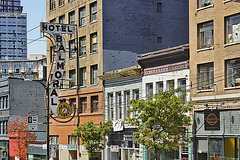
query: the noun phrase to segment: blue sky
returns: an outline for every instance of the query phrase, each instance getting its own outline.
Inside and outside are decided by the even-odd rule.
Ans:
[[[23,7],[23,13],[27,13],[27,31],[28,31],[35,27],[39,26],[41,21],[44,22],[46,21],[46,0],[21,0],[21,4]],[[39,41],[36,41],[31,43],[27,45],[28,55],[28,56],[31,54],[46,54],[46,40],[47,39],[43,38]],[[35,39],[39,38],[40,36],[40,26],[32,31],[27,33],[27,35],[28,43]]]

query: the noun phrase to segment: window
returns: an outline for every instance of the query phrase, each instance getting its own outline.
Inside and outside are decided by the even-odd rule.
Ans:
[[[51,20],[50,19],[50,23],[56,23],[56,19],[55,18]]]
[[[127,111],[128,111],[129,108],[130,110],[130,101],[129,103],[130,99],[130,91],[125,91],[124,94],[125,105],[124,110],[125,111],[124,115],[127,119],[130,115]]]
[[[10,70],[6,69],[2,69],[1,75],[2,74],[8,74],[9,72],[8,71]]]
[[[69,24],[75,24],[75,11],[71,11],[73,12],[69,12]]]
[[[213,4],[213,0],[198,0],[198,8],[200,8],[208,6],[212,4]]]
[[[139,95],[139,89],[135,89],[134,91],[133,89],[133,99],[138,100],[140,98]]]
[[[34,79],[34,78],[33,74],[26,74],[26,79],[32,79],[30,80]]]
[[[98,48],[97,43],[97,33],[94,33],[90,35],[91,44],[90,48],[90,52],[92,53],[97,52]]]
[[[174,80],[169,80],[168,79],[167,84],[166,88],[167,86],[166,90],[169,91],[171,90],[169,89],[174,89]]]
[[[55,144],[59,144],[59,136],[51,135],[50,136],[50,142],[48,143],[55,145]]]
[[[80,98],[80,104],[81,106],[80,111],[81,109],[80,113],[87,113],[87,97],[82,97],[84,98]]]
[[[236,58],[238,59],[233,59],[225,61],[226,75],[226,83],[227,87],[231,87],[240,86],[240,58]]]
[[[225,26],[226,30],[225,33],[226,35],[225,34],[226,43],[229,43],[240,42],[240,35],[239,37],[240,33],[240,14],[236,14],[238,15],[230,16],[225,18]]]
[[[162,37],[157,37],[157,43],[162,43]]]
[[[21,62],[14,62],[14,68],[21,68]]]
[[[91,112],[98,112],[99,110],[98,97],[99,96],[92,96],[91,99]]]
[[[1,136],[2,135],[6,135],[7,133],[7,121],[0,121],[0,128],[1,126],[0,131]]]
[[[110,117],[107,117],[111,120],[113,120],[114,110],[113,98],[113,94],[111,93],[109,93],[108,96],[108,103],[109,115],[108,116]]]
[[[79,40],[80,56],[82,56],[86,55],[86,37],[84,36],[85,37],[80,37]]]
[[[186,79],[179,79],[178,82],[178,88],[179,86],[182,90],[179,94],[180,97],[181,95],[186,93]],[[184,96],[183,99],[183,101],[186,101],[186,96]]]
[[[83,7],[79,9],[79,26],[85,26],[86,24],[86,11],[85,7]]]
[[[122,119],[123,118],[122,115],[122,96],[121,92],[117,92],[119,93],[116,93],[116,114],[115,112],[116,116],[116,121],[118,119]]]
[[[80,86],[86,86],[87,75],[86,74],[86,67],[82,67],[84,68],[80,68]]]
[[[55,0],[50,0],[50,10],[52,10],[56,8],[55,4]]]
[[[213,36],[213,22],[211,21],[212,22],[203,23],[198,25],[198,34],[199,46],[198,48],[200,49],[205,48],[212,47],[214,43]]]
[[[7,68],[8,70],[9,67],[9,63],[2,63],[2,68]]]
[[[65,24],[65,15],[61,15],[63,16],[59,16],[59,23],[61,24]]]
[[[59,6],[60,6],[64,5],[65,1],[66,0],[59,0]]]
[[[99,83],[98,82],[98,65],[95,65],[91,66],[91,85]]]
[[[33,69],[33,62],[26,62],[26,67],[29,71],[29,69]]]
[[[69,43],[69,58],[74,58],[76,54],[76,51],[75,40],[70,40]]]
[[[66,87],[66,72],[64,70],[62,78],[60,81],[60,89],[65,89]]]
[[[72,80],[69,82],[69,86],[70,88],[75,87],[75,78],[76,80],[75,75],[75,68],[74,70],[70,70],[69,73],[69,78]]]
[[[70,136],[69,134],[68,139],[68,144],[71,145],[77,145],[77,136]]]
[[[8,105],[8,96],[2,96],[4,97],[0,97],[0,109],[8,109],[9,108]]]
[[[160,91],[163,91],[163,81],[159,81],[161,82],[156,82],[156,93],[160,93]]]
[[[157,13],[162,13],[162,3],[157,3]]]
[[[153,83],[150,83],[146,84],[146,94],[152,96],[153,96]]]
[[[204,64],[198,65],[198,89],[212,89],[214,86],[214,76],[213,63],[206,63],[208,64]]]
[[[95,3],[91,3],[90,6],[90,22],[94,22],[97,21],[97,2],[93,2]]]
[[[68,0],[69,3],[75,1],[73,0]]]

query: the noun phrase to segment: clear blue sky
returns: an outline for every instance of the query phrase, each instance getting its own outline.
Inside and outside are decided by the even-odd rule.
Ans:
[[[28,31],[35,27],[39,26],[41,21],[44,22],[46,21],[46,0],[21,0],[21,4],[23,7],[23,13],[27,13],[27,31]],[[31,54],[46,54],[46,40],[47,39],[43,38],[39,40],[31,43],[27,45],[28,55],[28,56]],[[32,31],[27,33],[27,35],[28,43],[35,39],[39,38],[40,36],[40,26]]]

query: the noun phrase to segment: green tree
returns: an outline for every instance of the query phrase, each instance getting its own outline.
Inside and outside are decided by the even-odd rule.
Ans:
[[[186,92],[179,96],[176,95],[182,92],[182,88],[177,89],[170,89],[170,91],[161,91],[153,96],[148,96],[146,100],[133,100],[135,99],[130,100],[130,105],[131,103],[132,108],[128,110],[128,113],[132,112],[136,115],[132,118],[125,119],[127,123],[133,126],[137,126],[138,131],[133,133],[135,138],[138,143],[144,145],[149,150],[153,150],[154,154],[155,160],[159,159],[157,155],[157,150],[161,149],[170,150],[178,150],[179,146],[178,145],[179,142],[189,142],[187,135],[182,127],[190,124],[190,117],[185,114],[190,111],[193,105],[194,104],[190,103],[190,102],[186,104],[182,97],[186,96]]]
[[[111,132],[112,122],[109,120],[98,127],[97,127],[94,125],[92,120],[80,125],[76,130],[75,128],[74,133],[72,133],[73,136],[77,136],[81,139],[81,143],[83,146],[84,144],[90,158],[90,159],[94,157],[94,155],[93,153],[97,150],[102,150],[105,148],[106,144],[106,136],[110,136]]]

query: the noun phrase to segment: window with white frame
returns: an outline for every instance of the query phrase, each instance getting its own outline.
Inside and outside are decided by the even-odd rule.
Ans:
[[[90,52],[93,53],[94,53],[98,51],[97,40],[97,33],[94,33],[90,35],[90,43],[91,41]]]
[[[208,63],[204,64],[199,64],[198,67],[198,89],[212,89],[214,86],[214,72],[213,63]]]
[[[53,145],[59,144],[59,136],[57,135],[50,135],[50,137],[49,135],[50,139],[49,143]]]
[[[180,96],[186,93],[186,79],[179,79],[178,82],[178,88],[179,86],[182,90],[183,91],[179,92],[179,96]],[[185,97],[184,95],[183,100],[186,101],[186,96]]]
[[[50,0],[50,10],[56,9],[55,2],[55,0]]]
[[[79,40],[79,44],[80,54],[78,55],[82,56],[85,56],[86,54],[86,36],[82,37],[80,37]]]
[[[79,9],[79,26],[85,26],[86,24],[86,9],[87,8],[83,7]]]
[[[240,42],[240,14],[236,14],[236,15],[229,16],[225,18],[225,37],[226,41],[224,42],[229,43]]]
[[[9,68],[9,63],[2,63],[2,68]]]
[[[90,22],[94,22],[97,21],[97,2],[93,2],[95,3],[91,3],[90,6]]]
[[[69,12],[69,24],[75,24],[75,11],[71,11],[73,12]]]
[[[19,78],[23,77],[19,74],[15,74],[15,75],[12,76],[18,78]]]
[[[213,0],[198,0],[198,8],[200,8],[208,6],[213,4]]]
[[[167,86],[166,90],[169,91],[172,89],[174,89],[174,84],[175,86],[174,81],[175,80],[169,80],[168,79],[167,84],[166,88]]]
[[[9,69],[2,69],[1,74],[8,74],[9,73]]]
[[[153,83],[147,83],[146,86],[146,95],[153,96]]]
[[[71,145],[77,145],[77,136],[73,136],[69,135],[68,138],[68,144]]]
[[[209,21],[211,22],[207,22],[199,24],[198,25],[198,37],[199,45],[198,47],[199,49],[212,47],[214,45],[213,30],[213,21]]]
[[[59,16],[59,23],[61,24],[65,24],[65,15],[61,15],[63,16]]]
[[[227,60],[225,61],[226,75],[226,87],[231,87],[240,86],[240,58],[235,58],[237,59],[233,59]]]
[[[163,81],[158,81],[160,82],[156,82],[156,93],[160,93],[160,91],[163,91]]]
[[[115,112],[116,116],[116,121],[118,119],[122,119],[123,118],[122,115],[122,96],[121,92],[117,92],[116,95],[116,114]]]
[[[113,120],[114,116],[114,109],[113,98],[113,94],[112,93],[108,93],[108,111],[109,109],[108,118],[111,120]]]
[[[87,113],[87,97],[81,97],[80,100],[80,113]]]
[[[91,96],[91,113],[96,112],[100,111],[99,110],[99,105],[98,96]]]
[[[140,98],[139,95],[139,89],[134,89],[133,92],[133,99],[138,100]]]
[[[0,134],[3,135],[7,135],[7,121],[0,121],[0,128],[1,126],[0,130]]]
[[[70,88],[75,87],[75,83],[76,77],[75,69],[71,70],[69,70],[69,78],[72,80],[69,82],[69,86]]]
[[[3,96],[1,97],[0,98],[0,109],[8,109],[8,96]]]
[[[129,119],[130,115],[127,111],[128,111],[129,108],[130,110],[130,101],[129,103],[130,99],[130,91],[125,91],[124,94],[124,101],[125,99],[124,104],[125,104],[124,107],[124,111],[125,111],[124,115],[127,119],[128,117]]]
[[[14,62],[14,68],[21,68],[21,62]]]
[[[70,40],[69,43],[69,58],[74,58],[76,54],[76,51],[75,40]]]
[[[91,83],[89,84],[93,85],[98,83],[98,65],[94,65],[90,67],[91,81]]]
[[[59,6],[63,6],[65,4],[65,0],[59,0]]]
[[[80,86],[86,86],[87,77],[86,73],[87,75],[86,68],[87,67],[82,67],[84,68],[80,68]]]

